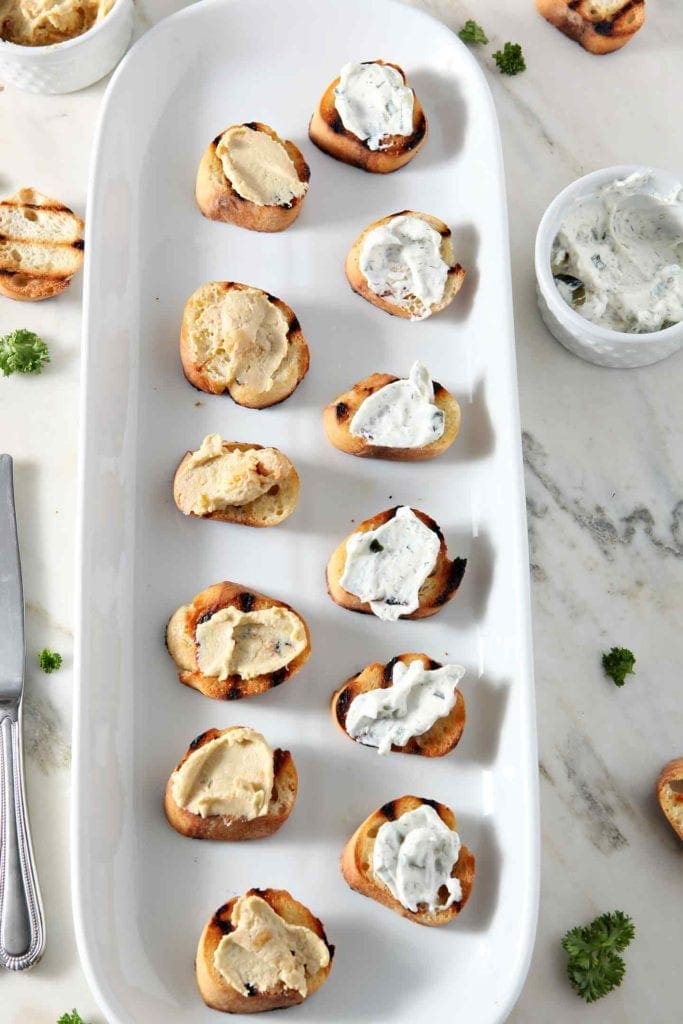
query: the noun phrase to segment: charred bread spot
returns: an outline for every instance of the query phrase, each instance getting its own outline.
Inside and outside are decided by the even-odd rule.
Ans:
[[[253,594],[249,592],[243,592],[239,594],[238,599],[240,610],[245,613],[251,612],[255,599]]]
[[[390,686],[392,682],[393,670],[396,663],[400,660],[399,657],[395,657],[385,664],[383,671],[383,681],[386,686]]]
[[[421,143],[426,133],[426,118],[423,111],[421,112],[416,126],[412,135],[409,139],[407,143],[403,148],[408,151],[412,150]],[[448,233],[450,236],[450,229]]]
[[[274,688],[282,684],[288,677],[288,667],[284,666],[271,674],[269,682],[270,687]]]
[[[310,169],[309,165],[304,161],[299,174],[300,180],[308,182],[310,179]]]
[[[78,239],[71,243],[71,247],[77,250],[84,251],[85,243],[83,239]]]
[[[234,925],[232,924],[231,917],[232,908],[229,902],[221,906],[214,916],[212,923],[224,934],[228,934],[234,930]]]
[[[247,991],[247,997],[251,997],[258,994],[258,989],[246,980],[244,984]]]
[[[396,807],[396,800],[387,803],[383,805],[380,809],[380,813],[389,821],[396,820],[397,816]]]
[[[343,728],[349,708],[354,698],[349,688],[347,687],[340,694],[336,701],[335,712],[337,721]]]
[[[207,730],[193,739],[189,745],[189,749],[193,751],[202,746],[204,742],[206,737],[216,730]]]
[[[288,338],[291,334],[301,330],[300,324],[297,317],[293,313],[289,321],[287,334]]]
[[[436,800],[430,799],[420,798],[422,804],[427,805],[433,808],[440,817],[442,816],[439,813],[439,804]]]
[[[451,230],[448,226],[444,225],[444,227],[440,228],[439,233],[443,239],[449,238],[452,234]]]
[[[425,514],[423,514],[424,517],[420,516],[417,518],[421,518],[423,522],[430,530],[436,534],[442,544],[445,543],[441,529],[435,521]]]
[[[342,121],[335,107],[333,115],[326,120],[331,130],[336,134],[342,135],[347,133]]]
[[[446,390],[440,383],[436,381],[432,381],[435,398],[446,391]]]
[[[608,37],[612,35],[614,27],[614,22],[610,20],[603,20],[593,24],[594,31],[598,34],[604,37]]]
[[[226,694],[225,699],[229,701],[241,699],[243,695],[242,688],[240,683],[233,683],[230,687]]]
[[[213,139],[211,144],[215,149],[218,146],[222,138],[224,133],[221,133]]]
[[[467,559],[459,558],[455,558],[451,565],[448,576],[447,587],[437,599],[436,603],[440,604],[445,602],[460,585],[464,576],[467,563]]]
[[[453,266],[448,268],[447,275],[448,276],[459,274],[463,272],[463,267],[457,263]],[[449,233],[450,235],[450,230]]]
[[[440,669],[443,666],[438,662],[432,659],[428,659],[428,670],[432,671]]]
[[[275,777],[279,773],[288,758],[288,752],[278,748],[273,751],[273,764]],[[276,786],[274,781],[273,792],[274,794]]]
[[[248,122],[247,123],[243,123],[243,127],[250,129],[254,131],[258,131],[262,130],[258,122]]]
[[[335,412],[337,420],[342,421],[348,418],[349,413],[349,409],[347,404],[343,402],[338,402],[335,408]]]
[[[211,619],[212,615],[214,614],[214,610],[210,610],[205,612],[198,617],[196,621],[196,626],[204,623]]]

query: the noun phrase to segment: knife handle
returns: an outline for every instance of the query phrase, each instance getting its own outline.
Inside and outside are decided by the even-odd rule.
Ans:
[[[36,873],[26,810],[21,739],[21,724],[18,715],[0,708],[0,966],[16,971],[30,968],[41,959],[45,945],[45,933],[42,904]]]

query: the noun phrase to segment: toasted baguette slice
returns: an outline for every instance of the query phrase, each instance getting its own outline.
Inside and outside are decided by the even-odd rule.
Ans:
[[[288,818],[294,806],[298,790],[298,776],[293,759],[289,751],[275,749],[273,753],[274,765],[274,782],[267,813],[252,819],[227,815],[211,815],[203,817],[177,804],[174,798],[172,776],[168,780],[164,796],[164,809],[168,822],[176,831],[191,838],[234,841],[265,838],[278,830]],[[193,752],[235,727],[222,730],[209,729],[194,740],[174,771],[178,771]]]
[[[301,1003],[321,987],[330,973],[335,949],[328,941],[322,923],[302,904],[295,900],[287,890],[252,888],[244,895],[261,897],[288,924],[308,928],[324,942],[328,949],[330,958],[328,964],[312,976],[307,978],[307,994],[303,997],[299,991],[282,986],[275,990],[263,992],[255,991],[253,995],[244,996],[230,985],[214,966],[214,954],[223,936],[233,930],[232,915],[237,898],[233,898],[217,910],[205,927],[199,941],[196,959],[197,984],[202,998],[209,1007],[228,1013],[253,1013],[296,1005]]]
[[[375,877],[372,870],[374,843],[379,829],[385,822],[394,820],[424,804],[431,805],[449,829],[457,831],[456,816],[450,808],[436,801],[410,795],[405,795],[386,804],[371,814],[359,827],[345,846],[341,858],[341,872],[348,885],[354,890],[376,901],[415,923],[428,926],[441,926],[455,918],[465,906],[472,890],[475,871],[475,857],[463,844],[451,875],[460,881],[462,889],[462,899],[449,907],[432,913],[427,909],[409,910],[396,899],[386,885]]]
[[[590,52],[597,54],[605,54],[620,48],[630,41],[645,22],[645,0],[571,0],[536,0],[537,9],[543,17]]]
[[[456,260],[454,250],[451,230],[444,222],[431,215],[410,210],[404,210],[384,217],[368,225],[355,240],[346,258],[345,271],[347,279],[353,290],[372,304],[392,315],[411,320],[423,319],[421,302],[417,299],[408,305],[401,305],[384,296],[379,295],[370,289],[368,282],[360,267],[361,250],[366,236],[374,229],[389,223],[395,218],[403,216],[419,217],[426,222],[441,235],[441,257],[449,268],[442,298],[431,306],[428,315],[432,315],[447,307],[453,300],[464,282],[466,272]]]
[[[268,491],[246,504],[230,506],[200,515],[188,509],[184,500],[183,483],[183,472],[187,463],[194,453],[189,450],[180,462],[174,478],[173,492],[175,502],[180,511],[189,516],[244,525],[259,528],[277,525],[292,514],[297,505],[300,487],[299,477],[293,465],[289,462],[289,470],[286,476],[274,483]],[[264,451],[263,446],[253,443],[227,442],[223,441],[222,447],[225,452],[240,451]],[[280,455],[278,449],[272,449]]]
[[[403,619],[418,619],[434,615],[455,596],[464,575],[467,562],[463,557],[449,560],[443,534],[435,521],[425,513],[413,507],[412,512],[430,529],[437,534],[440,541],[440,549],[434,570],[426,579],[419,591],[419,606],[413,613],[399,617]],[[346,561],[346,547],[347,537],[334,551],[327,565],[327,585],[330,596],[340,607],[365,614],[373,614],[370,604],[362,601],[342,588],[339,581],[343,575]],[[396,506],[360,523],[352,533],[360,533],[376,529],[393,518],[400,506]]]
[[[323,414],[323,423],[326,434],[332,445],[340,451],[356,456],[401,461],[422,461],[434,458],[446,450],[453,443],[460,429],[461,413],[457,400],[438,382],[433,381],[434,393],[434,404],[444,412],[444,433],[438,440],[417,448],[395,448],[370,444],[361,437],[353,435],[350,430],[351,421],[364,400],[389,384],[401,379],[391,374],[375,373],[356,384],[348,391],[340,395],[325,408]]]
[[[84,245],[84,223],[69,208],[31,188],[25,188],[0,202],[0,294],[19,301],[39,301],[62,293],[82,264]]]
[[[683,757],[672,760],[666,764],[662,770],[658,779],[656,788],[658,801],[663,812],[679,839],[683,840]]]
[[[182,606],[171,616],[166,629],[166,646],[177,667],[180,682],[214,699],[223,700],[235,700],[263,693],[283,683],[301,669],[310,656],[311,649],[310,632],[307,624],[301,615],[285,603],[253,591],[236,583],[226,581],[211,586],[197,595],[189,605]],[[284,608],[294,613],[303,625],[306,636],[306,648],[291,661],[277,671],[245,679],[238,675],[230,675],[224,681],[214,676],[206,676],[200,671],[197,659],[196,631],[199,620],[204,621],[220,610],[227,607],[234,607],[245,613],[275,607]]]
[[[197,204],[203,215],[210,219],[234,224],[251,230],[263,232],[279,232],[288,227],[300,214],[306,194],[293,198],[290,205],[259,205],[239,194],[228,179],[216,150],[224,134],[234,125],[223,131],[210,143],[203,156],[198,169],[195,192]],[[284,148],[293,164],[300,182],[309,183],[310,170],[301,152],[292,142],[283,139],[268,125],[258,122],[245,123],[244,127],[267,134]]]
[[[391,173],[408,163],[424,145],[427,137],[427,120],[420,102],[413,89],[413,130],[410,136],[397,135],[385,137],[383,148],[374,151],[369,148],[366,141],[360,139],[350,131],[345,129],[335,104],[335,90],[340,80],[339,75],[329,85],[322,96],[309,124],[309,138],[319,149],[336,159],[373,173]],[[406,75],[399,65],[379,59],[368,63],[379,64],[395,68],[407,85]]]
[[[349,708],[353,700],[362,693],[391,686],[393,669],[397,661],[407,665],[419,660],[427,671],[442,668],[441,664],[420,653],[407,653],[396,656],[388,664],[376,663],[370,664],[357,674],[346,681],[333,695],[331,705],[333,719],[345,735],[357,742],[346,730],[346,720]],[[413,737],[403,746],[391,745],[392,752],[421,755],[428,757],[440,757],[449,753],[459,742],[465,726],[466,717],[465,702],[462,692],[458,689],[455,704],[449,713],[435,722],[427,732]]]
[[[196,389],[212,394],[228,393],[237,404],[251,408],[264,408],[280,403],[290,396],[307,373],[309,366],[309,350],[298,320],[293,311],[285,302],[255,287],[235,282],[210,282],[199,287],[187,301],[183,315],[180,340],[180,356],[186,378]],[[216,369],[212,370],[208,364],[212,356],[225,349],[230,336],[225,336],[217,325],[222,302],[232,290],[248,292],[264,298],[283,315],[286,325],[287,348],[285,356],[273,375],[271,387],[266,390],[257,390]],[[215,313],[216,323],[211,330],[202,325],[202,318],[208,313]]]

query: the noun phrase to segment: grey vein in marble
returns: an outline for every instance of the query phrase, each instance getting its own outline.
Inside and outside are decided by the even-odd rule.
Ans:
[[[638,505],[630,513],[615,520],[611,518],[603,506],[597,504],[590,510],[580,499],[569,497],[546,467],[547,452],[530,432],[524,431],[522,436],[525,467],[553,500],[559,509],[568,514],[579,527],[588,532],[604,556],[611,560],[618,545],[629,546],[639,533],[643,534],[655,548],[667,556],[683,558],[683,497],[675,503],[669,514],[669,536],[661,536],[656,529],[656,520],[651,510],[646,505]],[[531,499],[527,505],[531,520],[546,513]]]
[[[69,767],[71,759],[70,745],[66,741],[62,724],[58,713],[50,698],[30,695],[24,698],[23,721],[24,753],[28,761],[36,765],[43,775],[48,775],[57,770]]]

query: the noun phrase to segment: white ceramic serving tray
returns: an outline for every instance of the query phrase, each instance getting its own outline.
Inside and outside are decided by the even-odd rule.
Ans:
[[[505,1020],[522,986],[532,949],[538,896],[538,832],[535,730],[524,501],[503,171],[494,106],[478,64],[453,33],[424,13],[383,0],[206,0],[161,23],[138,42],[110,83],[97,134],[87,221],[87,263],[81,439],[80,584],[73,797],[73,886],[79,947],[88,978],[110,1024],[207,1024],[218,1019],[197,996],[193,965],[197,939],[207,918],[225,901],[252,886],[287,888],[321,918],[337,951],[328,984],[286,1019],[332,1024],[456,1020],[479,1024]],[[282,687],[255,699],[220,704],[180,685],[164,644],[164,626],[172,611],[208,585],[228,578],[291,603],[310,623],[314,651],[305,669]],[[184,301],[199,284],[212,279],[233,279],[262,287],[293,306],[311,348],[311,371],[289,401],[255,412],[194,390],[183,377],[177,350]],[[338,872],[339,851],[361,820],[383,803],[406,792],[437,799],[455,808],[463,841],[477,854],[474,895],[458,920],[442,929],[423,929],[349,890]],[[174,833],[163,816],[162,795],[167,777],[194,737],[211,726],[250,725],[293,754],[300,774],[299,799],[288,823],[272,839],[240,844],[196,842]],[[326,595],[324,568],[333,547],[361,520],[398,503],[418,506],[440,522],[451,553],[470,559],[460,593],[439,615],[422,622],[387,623],[340,609]],[[351,742],[334,727],[329,711],[331,691],[361,666],[409,650],[466,665],[467,726],[460,746],[443,760],[378,754]],[[415,465],[354,459],[331,448],[322,432],[321,408],[338,393],[377,369],[405,375],[417,357],[461,400],[463,431],[449,452],[433,462]],[[409,166],[390,176],[370,176],[321,154],[307,139],[307,125],[316,100],[345,61],[381,57],[403,65],[425,108],[431,128],[427,145]],[[299,220],[281,235],[260,235],[203,219],[192,197],[197,164],[208,141],[233,122],[263,120],[300,146],[311,166],[311,188]],[[347,248],[367,222],[405,207],[434,213],[451,225],[467,281],[450,309],[423,323],[390,318],[351,292],[342,269]],[[278,445],[293,459],[303,482],[299,506],[287,523],[262,531],[182,517],[173,504],[170,484],[178,459],[212,430],[230,439]]]

